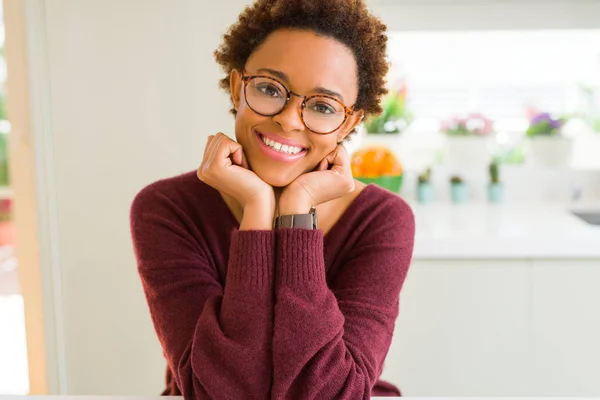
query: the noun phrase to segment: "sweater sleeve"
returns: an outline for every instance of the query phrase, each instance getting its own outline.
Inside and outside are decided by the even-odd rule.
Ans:
[[[271,349],[273,305],[274,233],[270,231],[234,231],[232,235],[225,287],[220,284],[212,259],[206,257],[200,244],[189,232],[190,221],[171,202],[166,196],[149,191],[139,193],[131,207],[131,230],[138,269],[154,326],[175,380],[185,399],[268,399],[271,387],[272,363]]]
[[[400,290],[407,273],[412,255],[414,238],[414,216],[406,203],[399,198],[382,205],[384,210],[370,222],[329,287],[326,282],[322,232],[317,230],[283,229],[277,232],[276,278],[273,353],[274,367],[272,399],[369,399],[372,389],[381,373],[390,344],[398,311]]]

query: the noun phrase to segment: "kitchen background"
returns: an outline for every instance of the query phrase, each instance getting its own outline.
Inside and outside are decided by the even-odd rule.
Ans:
[[[418,222],[414,261],[402,294],[400,317],[382,378],[398,384],[407,396],[600,396],[600,312],[600,290],[600,204],[600,1],[400,0],[370,0],[369,5],[390,27],[389,58],[392,66],[383,117],[369,121],[349,144],[355,176],[396,190],[412,204]],[[158,394],[162,389],[165,362],[149,318],[135,266],[129,237],[128,214],[132,198],[146,183],[197,168],[207,135],[220,131],[233,135],[228,100],[216,85],[221,74],[211,56],[222,33],[248,1],[232,0],[215,3],[196,1],[4,0],[0,90],[0,394]]]

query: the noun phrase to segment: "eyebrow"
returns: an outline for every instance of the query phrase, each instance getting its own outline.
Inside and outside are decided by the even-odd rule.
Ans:
[[[281,71],[275,70],[268,68],[261,68],[256,71],[259,73],[268,73],[274,76],[288,84],[291,82],[288,75]],[[320,86],[319,86],[312,89],[312,92],[326,95],[338,98],[343,102],[344,101],[343,96],[339,93],[325,88]]]

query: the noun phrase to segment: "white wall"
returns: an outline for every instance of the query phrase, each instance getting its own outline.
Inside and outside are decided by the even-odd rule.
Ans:
[[[41,95],[33,102],[44,111],[34,120],[35,139],[41,149],[43,140],[45,165],[36,165],[37,175],[48,177],[49,197],[38,198],[38,207],[58,216],[53,226],[41,227],[54,238],[42,252],[52,252],[57,281],[53,283],[56,296],[47,300],[56,306],[54,331],[58,333],[56,356],[50,357],[50,363],[63,359],[64,371],[58,369],[60,379],[51,386],[55,392],[73,394],[157,394],[163,387],[164,361],[150,321],[137,274],[129,236],[128,217],[130,202],[137,191],[152,180],[197,168],[206,136],[219,130],[232,134],[228,99],[219,90],[217,84],[221,74],[212,57],[223,29],[234,21],[245,0],[210,1],[204,0],[127,0],[27,0],[30,25],[28,29],[34,72],[44,66],[47,83],[32,78],[32,91]],[[439,12],[411,6],[410,27],[429,27],[432,14],[440,24],[445,20]],[[398,27],[406,14],[386,14],[385,20]]]
[[[579,29],[594,28],[599,26],[600,4],[599,0],[414,0],[366,0],[374,9],[377,15],[381,17],[391,30],[454,30],[487,29]]]
[[[57,222],[58,267],[62,289],[58,312],[63,315],[66,350],[66,386],[59,391],[71,394],[156,394],[163,389],[165,363],[152,327],[136,270],[129,233],[129,208],[132,198],[141,187],[154,180],[195,169],[200,163],[206,137],[217,130],[232,133],[228,99],[217,86],[221,74],[211,54],[220,41],[220,34],[235,18],[243,1],[211,2],[193,0],[161,1],[127,0],[48,0],[44,3],[50,88],[50,115]]]

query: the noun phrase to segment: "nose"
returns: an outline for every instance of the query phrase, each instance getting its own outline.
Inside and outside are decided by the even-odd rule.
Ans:
[[[301,131],[305,129],[304,123],[301,117],[301,107],[303,100],[303,98],[293,95],[292,97],[283,110],[278,114],[272,117],[273,121],[281,127],[283,131],[287,132],[296,131]]]

